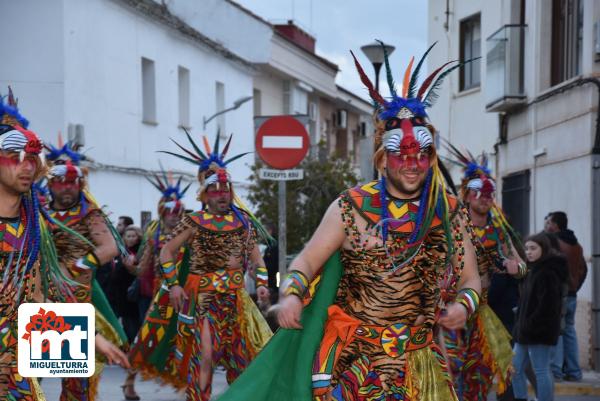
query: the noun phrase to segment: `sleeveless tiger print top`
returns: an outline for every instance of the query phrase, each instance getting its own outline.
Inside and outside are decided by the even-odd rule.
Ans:
[[[379,224],[381,207],[377,180],[368,184],[348,190],[340,196],[339,203],[345,228],[353,249],[342,249],[341,257],[344,270],[335,301],[345,312],[367,324],[382,326],[398,323],[413,325],[420,314],[425,316],[425,326],[434,327],[436,309],[440,304],[440,284],[445,277],[454,276],[453,283],[457,282],[460,275],[458,268],[451,266],[447,242],[441,221],[436,217],[432,223],[429,233],[410,262],[393,272],[394,266],[393,262],[403,263],[402,256],[395,255],[406,243],[414,227],[419,200],[402,200],[390,198],[388,206],[389,215],[394,219],[390,225],[386,250],[382,244],[368,249],[356,239],[364,236],[359,230],[354,217],[358,214],[367,224],[365,232]],[[458,207],[458,201],[453,197],[449,197],[452,213],[451,217],[456,251],[461,252],[463,238],[460,232],[460,218],[465,212]]]
[[[90,285],[93,278],[93,271],[87,271],[75,270],[75,262],[95,249],[92,245],[60,229],[54,229],[53,236],[60,265],[66,275],[75,281],[85,285],[75,288],[75,296],[79,302],[91,302],[91,297]],[[79,234],[92,243],[89,221],[93,218],[101,215],[101,210],[94,204],[85,200],[66,210],[57,210],[49,209],[49,213],[51,217]]]
[[[190,250],[189,273],[198,275],[215,272],[220,269],[239,268],[245,269],[251,252],[256,244],[256,234],[254,229],[247,218],[244,222],[233,212],[223,215],[215,215],[203,210],[185,215],[173,232],[172,237],[175,237],[184,231],[191,228],[193,232],[192,236],[188,243]]]

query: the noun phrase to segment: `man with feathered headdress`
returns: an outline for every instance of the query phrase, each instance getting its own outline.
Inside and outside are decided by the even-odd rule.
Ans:
[[[467,218],[456,198],[447,193],[435,151],[434,130],[428,121],[426,111],[436,97],[435,92],[441,81],[454,67],[437,69],[417,90],[417,77],[430,48],[420,60],[411,76],[412,60],[404,76],[402,93],[397,95],[386,57],[391,99],[386,100],[377,92],[355,58],[356,67],[376,106],[376,142],[375,165],[382,178],[345,191],[331,205],[310,241],[290,266],[290,272],[283,284],[279,321],[282,327],[249,368],[220,400],[317,400],[372,401],[376,400],[445,401],[457,400],[439,349],[434,341],[435,324],[448,328],[459,328],[477,310],[480,286],[476,268],[475,253],[467,232]],[[439,284],[445,281],[449,290],[457,285],[459,294],[454,303],[446,303]]]
[[[517,280],[526,274],[526,264],[516,251],[513,241],[519,241],[518,237],[507,221],[501,209],[495,202],[496,183],[488,166],[488,159],[485,153],[477,158],[467,151],[461,151],[449,143],[448,150],[453,158],[452,162],[463,168],[463,176],[460,188],[460,196],[467,208],[474,228],[473,232],[478,253],[478,269],[482,284],[481,303],[480,309],[468,322],[465,328],[458,330],[447,330],[444,334],[449,363],[457,391],[462,400],[473,401],[486,399],[495,376],[497,380],[498,392],[503,394],[510,382],[512,352],[510,332],[514,318],[513,309],[518,298]],[[506,305],[506,298],[514,297],[514,303]],[[493,289],[492,282],[501,288]]]
[[[48,146],[46,158],[52,164],[47,175],[50,198],[47,206],[49,215],[54,219],[78,234],[81,239],[74,239],[60,230],[54,230],[53,234],[63,272],[70,278],[80,284],[75,291],[76,302],[93,303],[96,309],[96,325],[99,331],[114,344],[120,346],[126,345],[127,339],[124,331],[95,277],[96,270],[109,262],[120,253],[127,254],[120,237],[116,232],[105,214],[98,205],[88,190],[86,171],[79,163],[86,157],[77,151],[71,142],[63,143],[59,134],[58,147]],[[97,361],[95,374],[89,378],[81,378],[71,377],[63,379],[62,384],[61,400],[95,400],[103,364]]]
[[[36,379],[20,377],[17,367],[17,311],[20,304],[28,302],[68,302],[74,299],[72,290],[78,288],[77,283],[71,281],[61,272],[49,227],[57,225],[64,230],[69,230],[53,221],[39,204],[38,195],[32,187],[33,183],[45,174],[45,165],[42,142],[34,132],[27,129],[28,121],[19,114],[14,96],[10,87],[7,104],[0,95],[0,278],[0,399],[27,401],[41,401],[46,400]],[[108,342],[99,334],[96,338],[96,348],[110,360],[128,367],[128,362],[124,354]]]
[[[244,154],[225,159],[231,144],[231,136],[224,148],[220,149],[218,136],[212,149],[204,136],[205,153],[201,150],[186,131],[187,137],[194,150],[189,150],[176,143],[185,153],[181,154],[166,152],[197,165],[200,185],[198,196],[203,205],[202,210],[185,215],[172,234],[172,238],[163,247],[160,254],[161,270],[164,280],[156,296],[130,355],[134,367],[139,368],[145,376],[158,376],[178,388],[186,388],[186,399],[190,401],[208,401],[211,393],[213,369],[218,365],[225,367],[229,384],[238,377],[270,337],[271,331],[245,290],[244,277],[245,270],[252,269],[256,272],[257,290],[259,294],[267,292],[267,271],[257,244],[257,232],[263,234],[264,230],[249,211],[245,209],[234,193],[233,183],[226,166]],[[181,246],[187,247],[181,265],[176,263]]]

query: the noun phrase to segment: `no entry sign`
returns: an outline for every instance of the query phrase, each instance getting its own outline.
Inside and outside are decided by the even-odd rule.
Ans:
[[[256,139],[256,150],[261,159],[270,166],[277,169],[290,169],[297,166],[304,158],[308,152],[310,139],[307,132],[303,124],[295,118],[290,116],[275,116],[266,120],[258,129]]]

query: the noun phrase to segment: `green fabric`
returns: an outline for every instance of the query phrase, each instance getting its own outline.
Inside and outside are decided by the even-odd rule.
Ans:
[[[122,326],[119,322],[117,317],[111,307],[103,291],[98,282],[94,277],[92,284],[92,303],[96,309],[106,320],[114,329],[117,333],[123,345],[128,343],[126,334]]]
[[[339,252],[335,252],[327,262],[323,270],[322,280],[312,301],[304,310],[301,319],[303,330],[287,329],[280,329],[245,371],[217,401],[282,401],[313,401],[311,381],[313,359],[322,339],[324,326],[327,316],[327,309],[334,300],[342,273],[342,267]]]

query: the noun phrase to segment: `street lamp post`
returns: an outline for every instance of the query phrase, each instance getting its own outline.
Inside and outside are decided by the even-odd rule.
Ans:
[[[361,49],[372,64],[374,68],[375,72],[375,88],[378,93],[379,91],[379,74],[381,67],[384,62],[385,56],[383,48],[384,46],[388,56],[395,50],[395,47],[390,45],[384,44],[383,45],[379,42],[375,42],[362,46]],[[374,166],[373,177],[374,179],[378,179],[378,172],[376,166]],[[375,143],[372,145],[375,146]]]
[[[203,117],[203,131],[207,130],[206,129],[206,125],[212,120],[218,116],[226,113],[230,111],[234,110],[238,108],[243,104],[253,98],[252,96],[245,96],[247,97],[243,97],[236,100],[231,107],[227,108],[216,113],[209,117],[210,118]]]
[[[379,90],[379,74],[381,67],[384,62],[384,52],[381,43],[377,42],[372,43],[361,47],[361,49],[366,56],[372,64],[374,68],[375,72],[375,87],[378,92]],[[388,57],[395,49],[395,47],[390,45],[384,44],[385,50],[387,51]]]

